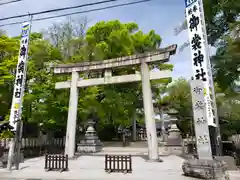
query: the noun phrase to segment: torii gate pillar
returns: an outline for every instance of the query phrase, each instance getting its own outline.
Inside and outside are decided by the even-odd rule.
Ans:
[[[147,133],[148,151],[149,160],[153,161],[157,161],[159,160],[158,155],[158,145],[156,129],[156,125],[154,117],[154,111],[153,107],[152,94],[150,80],[150,76],[148,64],[146,62],[142,62],[141,65],[142,86],[143,100],[144,107],[145,121],[146,129]]]
[[[66,135],[65,146],[65,150],[64,154],[69,156],[70,157],[74,157],[76,145],[76,126],[77,118],[78,100],[78,90],[77,83],[79,79],[79,73],[75,71],[72,72],[70,91],[69,104],[68,116],[67,125]]]

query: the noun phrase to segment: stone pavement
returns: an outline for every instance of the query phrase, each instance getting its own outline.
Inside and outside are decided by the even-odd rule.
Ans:
[[[182,172],[181,165],[184,160],[176,155],[164,156],[160,157],[164,162],[160,163],[154,162],[146,162],[142,156],[133,156],[133,172],[130,174],[113,173],[109,174],[104,171],[104,156],[98,155],[100,156],[81,156],[74,160],[69,160],[69,171],[60,173],[61,172],[45,172],[44,167],[44,157],[35,158],[27,160],[20,165],[20,171],[13,170],[12,172],[8,172],[4,169],[0,169],[0,180],[109,180],[124,180],[157,180],[161,179],[166,180],[189,180],[194,179],[182,176]],[[235,180],[240,179],[240,172],[230,172],[231,180]]]

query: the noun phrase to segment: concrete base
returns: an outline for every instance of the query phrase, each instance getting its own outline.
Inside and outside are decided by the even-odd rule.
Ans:
[[[191,159],[184,162],[183,161],[182,169],[184,173],[185,176],[194,177],[194,178],[209,179],[228,180],[229,178],[229,176],[227,172],[227,166],[225,162],[224,161],[214,160],[195,159]]]
[[[215,156],[214,158],[219,161],[224,161],[227,165],[227,170],[231,170],[232,171],[237,170],[237,168],[236,163],[234,158],[230,156]]]
[[[151,162],[151,163],[155,162],[159,163],[160,162],[165,162],[163,160],[159,158],[160,159],[154,160],[146,160],[146,162]]]
[[[8,160],[8,153],[4,153],[2,157],[0,157],[0,168],[5,168],[7,164]],[[24,156],[22,152],[20,155],[20,163],[24,162]],[[16,160],[16,152],[14,155],[13,164],[15,164]]]
[[[103,147],[100,143],[100,145],[96,144],[78,144],[77,147],[77,152],[84,153],[92,153],[101,152]]]
[[[182,147],[180,146],[167,146],[166,144],[165,149],[165,153],[169,154],[170,155],[181,155],[183,150],[182,151]]]

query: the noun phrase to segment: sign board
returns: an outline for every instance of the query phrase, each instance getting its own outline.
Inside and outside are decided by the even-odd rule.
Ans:
[[[210,94],[210,78],[208,73],[209,69],[209,60],[208,55],[206,51],[206,46],[205,39],[206,41],[205,35],[203,18],[204,18],[203,12],[202,5],[201,6],[202,1],[198,0],[186,1],[185,0],[186,4],[186,11],[185,9],[188,28],[189,39],[191,52],[191,57],[193,73],[193,78],[196,80],[201,80],[204,84],[205,89],[204,93],[204,97],[207,108],[207,113],[208,111],[207,117],[208,125],[215,126],[216,126],[214,119],[212,106],[212,102]]]
[[[20,49],[18,57],[18,62],[16,72],[16,76],[15,80],[13,97],[9,123],[14,129],[12,130],[16,130],[16,123],[21,117],[22,100],[23,98],[25,86],[26,72],[26,68],[28,52],[29,38],[31,26],[32,25],[28,22],[22,24],[21,38],[20,41]]]
[[[204,93],[205,89],[204,83],[200,80],[192,80],[191,83],[191,88],[193,112],[193,117],[194,123],[195,133],[197,148],[199,159],[212,159],[212,155],[210,139],[207,118],[207,107],[205,101],[205,97]]]

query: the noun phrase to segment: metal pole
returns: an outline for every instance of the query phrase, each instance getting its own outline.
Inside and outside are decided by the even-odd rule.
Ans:
[[[15,140],[16,148],[16,156],[15,158],[17,159],[15,159],[16,163],[15,161],[16,165],[16,170],[19,170],[20,158],[20,145],[21,147],[20,142],[21,130],[22,122],[20,118],[19,121],[17,123],[16,135],[14,136],[16,136]]]
[[[10,172],[11,171],[14,157],[15,143],[16,142],[15,138],[12,138],[9,145],[8,159],[7,168]]]
[[[203,1],[201,0],[199,0],[202,11],[202,18],[204,30],[204,38],[206,50],[206,53],[208,62],[208,66],[209,72],[208,70],[209,75],[210,83],[212,87],[211,86],[212,98],[212,102],[214,113],[216,128],[216,146],[217,144],[216,150],[216,154],[219,156],[223,155],[222,154],[222,145],[221,141],[220,126],[218,112],[217,108],[216,99],[214,83],[212,73],[212,69],[210,61],[210,50],[208,45],[207,34],[205,21],[204,10]]]

